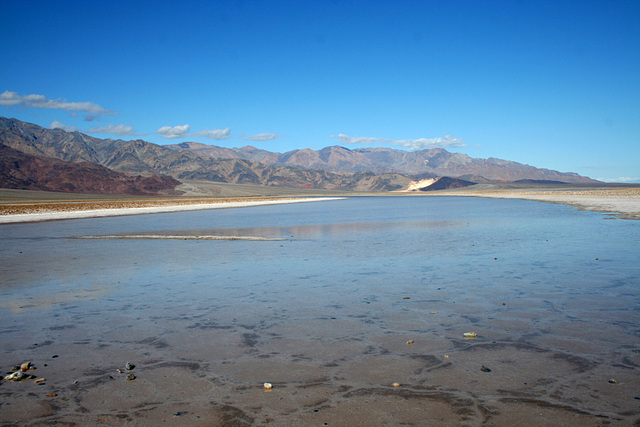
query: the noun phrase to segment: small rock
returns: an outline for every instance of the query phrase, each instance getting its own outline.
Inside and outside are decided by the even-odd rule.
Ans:
[[[132,381],[136,379],[136,376],[133,374],[129,374],[126,379],[129,381]]]
[[[55,397],[58,395],[55,393],[48,393],[44,395],[47,397]]]
[[[391,385],[394,387],[400,387],[400,383],[396,382],[395,382]]]
[[[10,381],[20,381],[28,377],[28,375],[21,371],[16,371],[4,377],[5,380]]]
[[[265,382],[263,385],[264,389],[267,390],[271,390],[273,386],[272,385],[271,383]]]
[[[20,365],[20,370],[24,372],[28,371],[31,367],[31,362],[25,362]]]
[[[477,333],[473,332],[466,332],[462,335],[466,338],[475,338],[477,337]]]
[[[134,369],[135,367],[135,365],[129,362],[127,362],[125,366],[126,370],[128,370],[129,371]]]
[[[409,340],[405,343],[408,345],[412,345],[414,344],[414,340],[412,339],[413,340]]]
[[[491,372],[491,369],[483,365],[481,368],[482,373],[483,372],[487,372],[485,373]]]
[[[618,381],[614,379],[609,379],[608,382],[612,384],[618,384]]]
[[[44,378],[39,378],[35,380],[36,385],[37,384],[41,384],[45,382],[47,380]]]

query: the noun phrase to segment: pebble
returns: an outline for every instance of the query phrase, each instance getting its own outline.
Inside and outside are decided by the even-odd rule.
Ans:
[[[407,345],[412,345],[414,344],[414,340],[413,339],[406,342]]]
[[[28,375],[21,371],[16,371],[4,377],[4,380],[11,381],[20,381],[28,377]]]
[[[608,382],[612,384],[618,384],[618,381],[614,379],[609,379]]]
[[[134,369],[135,367],[135,365],[129,362],[127,362],[125,366],[126,370],[128,370],[129,371]]]
[[[475,338],[477,337],[477,333],[473,332],[467,332],[462,335],[466,338]]]
[[[136,379],[136,376],[133,374],[129,374],[128,376],[127,374],[127,379],[128,381],[132,381]]]
[[[396,382],[395,381],[392,385],[394,386],[392,387],[400,387],[400,383]]]
[[[491,372],[491,369],[483,365],[481,368],[481,371],[484,372]]]
[[[272,385],[271,383],[265,382],[263,385],[264,389],[267,390],[271,390],[273,386]]]

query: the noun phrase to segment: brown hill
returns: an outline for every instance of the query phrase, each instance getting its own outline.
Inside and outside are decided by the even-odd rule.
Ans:
[[[38,190],[81,193],[144,195],[175,194],[174,190],[181,182],[169,177],[149,176],[135,176],[117,172],[96,164],[87,162],[76,163],[63,161],[49,157],[31,155],[0,144],[0,187],[4,188]]]
[[[474,182],[466,181],[461,179],[446,177],[439,177],[431,184],[425,187],[419,188],[419,191],[433,191],[449,189],[461,188],[471,186],[476,184]]]

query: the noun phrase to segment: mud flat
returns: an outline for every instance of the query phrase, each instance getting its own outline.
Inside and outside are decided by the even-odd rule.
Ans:
[[[115,341],[78,340],[65,346],[46,341],[37,342],[38,351],[32,351],[38,374],[47,380],[43,383],[3,381],[0,393],[3,403],[0,422],[24,425],[56,424],[156,425],[163,424],[239,426],[262,425],[479,425],[514,426],[545,425],[629,425],[640,418],[637,393],[639,385],[637,375],[628,375],[635,366],[631,361],[615,366],[562,351],[551,351],[543,347],[483,336],[471,342],[457,336],[442,340],[418,338],[413,346],[407,347],[402,336],[374,335],[373,340],[349,341],[318,334],[319,341],[298,336],[285,338],[281,333],[292,334],[290,325],[276,324],[270,332],[227,323],[214,324],[191,318],[188,340],[174,334],[129,337]],[[134,380],[126,380],[129,373],[124,367],[127,360],[135,360]],[[327,327],[335,320],[317,319]],[[269,380],[274,388],[267,390],[262,384]]]
[[[498,198],[531,200],[575,206],[580,209],[608,213],[620,218],[631,219],[640,219],[640,186],[592,188],[544,188],[540,189],[534,188],[501,188],[490,185],[478,185],[470,189],[450,190],[431,193],[435,195]]]

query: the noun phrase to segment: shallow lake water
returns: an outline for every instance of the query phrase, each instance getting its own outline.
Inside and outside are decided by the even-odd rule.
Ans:
[[[0,355],[4,372],[25,361],[34,362],[34,375],[47,379],[38,385],[32,380],[0,383],[0,422],[25,425],[58,422],[117,425],[400,425],[505,425],[632,424],[640,419],[640,223],[564,206],[529,201],[473,198],[467,197],[362,197],[310,203],[8,225],[1,226]],[[84,236],[134,236],[246,236],[275,240],[131,239],[78,239]],[[124,369],[126,361],[137,365],[130,373]],[[476,332],[477,338],[465,339],[465,332]],[[274,387],[265,392],[265,381]]]

